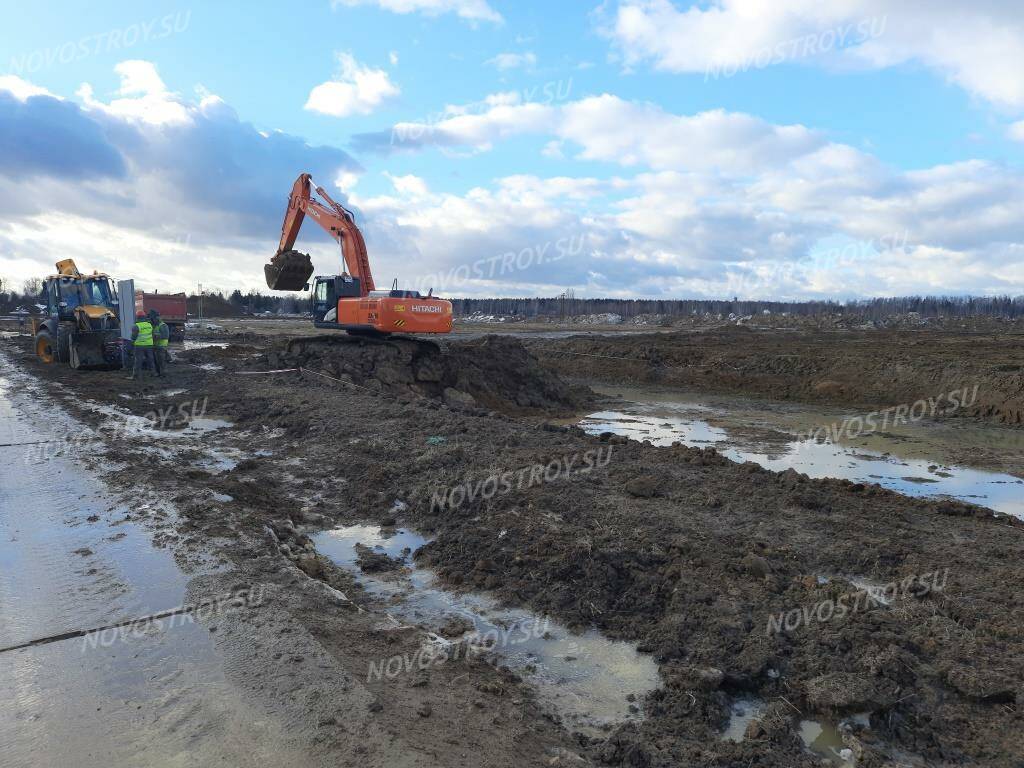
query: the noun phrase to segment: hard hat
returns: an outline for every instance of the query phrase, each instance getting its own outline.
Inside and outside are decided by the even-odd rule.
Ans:
[[[146,314],[144,311],[140,310],[136,312],[136,318],[139,319],[144,319],[146,318]]]

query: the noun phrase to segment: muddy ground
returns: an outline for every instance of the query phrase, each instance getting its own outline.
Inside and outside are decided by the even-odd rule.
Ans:
[[[423,349],[387,351],[339,342],[241,344],[182,353],[165,382],[128,382],[121,373],[82,373],[38,364],[23,337],[2,342],[80,418],[99,427],[107,417],[86,406],[87,399],[143,415],[184,400],[208,398],[206,416],[231,421],[191,457],[146,452],[148,490],[176,505],[180,516],[163,539],[184,561],[210,548],[245,577],[282,586],[282,606],[359,680],[374,657],[419,645],[424,627],[398,632],[381,624],[373,602],[348,575],[311,551],[307,534],[340,523],[363,521],[409,526],[435,538],[414,555],[456,589],[483,590],[574,625],[635,641],[659,663],[663,686],[637,703],[645,718],[595,736],[572,733],[543,711],[515,676],[486,664],[446,664],[409,679],[366,681],[355,719],[331,714],[339,728],[312,741],[310,751],[367,764],[393,764],[398,753],[410,764],[466,765],[818,766],[796,734],[799,719],[867,713],[869,726],[852,726],[845,738],[859,765],[1020,765],[1024,760],[1020,708],[1024,701],[1024,607],[1017,585],[1024,546],[1024,524],[967,504],[910,499],[871,485],[824,481],[729,462],[711,449],[660,448],[556,425],[545,419],[588,404],[589,394],[555,379],[512,340],[452,343],[426,379],[421,372]],[[999,414],[1019,413],[1020,344],[979,338],[948,347],[920,337],[891,347],[851,336],[847,344],[729,332],[656,341],[548,340],[530,347],[552,370],[610,380],[690,384],[788,398],[894,402],[997,367]],[[739,744],[720,739],[732,700],[748,695],[765,700],[770,707]],[[541,481],[487,494],[449,493],[455,486],[472,487],[538,466]],[[125,468],[111,471],[110,481],[138,493],[138,444],[107,449]],[[543,481],[543,468],[600,450],[611,453],[605,466]],[[222,472],[202,462],[210,445],[241,450],[247,458]],[[897,585],[890,604],[856,598],[858,580]],[[588,364],[586,354],[628,359]]]
[[[965,387],[979,387],[976,402],[955,414],[1012,426],[1024,426],[1024,333],[915,330],[841,331],[829,333],[766,330],[734,327],[693,332],[622,337],[592,336],[526,341],[545,366],[570,378],[625,384],[661,385],[718,393],[735,393],[775,399],[859,406],[867,409],[908,404]]]

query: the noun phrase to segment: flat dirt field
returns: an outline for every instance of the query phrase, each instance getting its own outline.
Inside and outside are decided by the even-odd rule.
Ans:
[[[440,344],[402,339],[380,344],[281,324],[260,327],[217,320],[222,346],[185,349],[164,380],[127,381],[123,372],[77,372],[36,362],[27,335],[0,339],[0,352],[40,390],[93,430],[105,449],[90,467],[129,499],[156,499],[174,509],[165,516],[140,507],[134,516],[189,570],[212,558],[231,582],[267,585],[268,599],[233,631],[254,638],[259,648],[238,685],[260,706],[279,696],[310,716],[288,721],[310,764],[378,766],[899,766],[1024,766],[1024,590],[1020,589],[1024,526],[1017,518],[949,499],[912,499],[872,484],[810,478],[729,461],[711,447],[655,446],[608,433],[592,435],[566,421],[601,407],[601,398],[587,385],[628,383],[870,408],[889,407],[978,384],[976,403],[950,416],[1009,431],[1024,421],[1024,336],[930,331],[803,333],[730,328],[696,332],[626,334],[485,336],[473,328]],[[450,595],[488,595],[512,608],[527,609],[577,633],[629,642],[658,667],[653,686],[621,689],[617,717],[588,723],[547,704],[529,664],[516,666],[500,646],[375,676],[383,660],[416,653],[427,643],[457,644],[468,627],[428,612],[399,624],[386,616],[405,597],[366,587],[372,574],[414,591],[427,568]],[[397,557],[359,546],[356,568],[346,568],[316,549],[323,531],[356,524],[422,534],[428,542]],[[163,416],[182,403],[204,403],[203,419],[221,421],[198,436],[167,437],[189,426]],[[565,682],[586,663],[600,684],[602,660],[564,654]],[[810,751],[807,730],[833,732],[836,749]],[[103,437],[127,413],[154,427]],[[322,685],[326,666],[344,671],[337,686]],[[299,637],[315,639],[315,649],[298,650]],[[313,688],[324,693],[316,703],[302,696]]]
[[[838,331],[827,334],[732,327],[685,333],[618,336],[606,334],[547,340],[533,348],[545,366],[573,378],[623,384],[653,384],[720,393],[739,393],[780,400],[823,402],[872,408],[911,403],[960,388],[978,386],[977,399],[964,414],[1011,426],[1024,426],[1024,332],[964,332],[921,330],[883,331]]]

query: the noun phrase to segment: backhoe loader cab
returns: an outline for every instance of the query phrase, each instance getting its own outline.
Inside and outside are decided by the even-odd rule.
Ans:
[[[35,321],[34,331],[36,355],[45,363],[64,362],[74,368],[91,367],[117,368],[121,366],[120,336],[118,318],[118,299],[109,276],[96,272],[86,276],[80,273],[73,260],[68,259],[57,263],[58,273],[44,280],[40,303],[46,306],[47,318]]]

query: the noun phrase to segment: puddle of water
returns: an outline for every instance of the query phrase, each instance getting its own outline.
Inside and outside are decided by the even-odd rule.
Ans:
[[[358,570],[356,543],[395,558],[402,558],[410,554],[430,540],[405,529],[383,529],[379,526],[357,524],[326,531],[316,534],[313,539],[318,551],[326,555],[339,566],[352,570]],[[381,585],[382,591],[390,591],[390,584],[386,589]],[[377,585],[371,583],[368,587],[372,589]],[[405,558],[411,563],[412,558]]]
[[[155,439],[193,437],[224,428],[232,427],[234,423],[221,419],[201,417],[191,418],[184,428],[171,430],[161,429],[151,426],[151,422],[146,417],[140,417],[114,406],[86,400],[81,403],[83,407],[106,416],[110,424],[102,425],[98,429],[115,429],[123,436],[129,437],[138,436],[150,437]]]
[[[201,418],[192,418],[182,432],[188,434],[199,434],[233,426],[233,423],[225,420],[219,419],[200,417]]]
[[[186,351],[191,350],[212,347],[221,348],[225,348],[229,346],[229,343],[225,342],[217,342],[193,340],[186,339],[182,344],[182,349]]]
[[[736,461],[752,461],[770,470],[779,471],[792,468],[813,478],[840,478],[858,482],[876,483],[909,496],[920,497],[946,496],[989,507],[995,511],[1024,518],[1024,479],[1011,475],[956,466],[940,466],[927,458],[904,457],[904,441],[897,436],[872,435],[873,449],[798,439],[784,439],[766,448],[732,433],[729,428],[708,423],[730,418],[730,413],[697,402],[668,400],[631,403],[617,411],[601,411],[586,416],[579,424],[591,434],[610,432],[657,445],[669,445],[677,441],[686,445],[700,447],[711,445],[723,455]]]
[[[798,733],[807,749],[819,756],[829,764],[838,768],[854,768],[853,754],[843,743],[840,732],[836,725],[826,720],[801,719],[798,724]],[[745,697],[736,699],[731,705],[729,722],[721,737],[724,741],[743,742],[748,725],[764,712],[767,703],[757,698]],[[866,725],[866,715],[856,715],[851,719]]]
[[[0,765],[14,767],[74,765],[78,768],[125,768],[142,765],[299,765],[306,756],[289,742],[290,732],[255,699],[247,698],[234,681],[237,671],[273,663],[250,655],[250,645],[224,646],[205,624],[182,615],[182,619],[27,647],[0,655],[0,689],[5,695],[0,711]],[[209,593],[180,570],[170,549],[152,547],[147,529],[133,522],[142,507],[124,505],[111,498],[103,481],[69,456],[53,456],[44,461],[26,462],[21,447],[0,448],[0,647],[137,618],[195,601]],[[39,392],[39,382],[21,371],[0,351],[0,433],[4,443],[51,439],[81,432],[85,428]],[[286,699],[283,690],[265,697],[276,702]],[[226,614],[218,619],[223,626],[232,618]]]
[[[745,738],[746,730],[750,723],[759,717],[765,708],[764,702],[758,699],[742,698],[734,701],[730,708],[730,717],[727,727],[721,736],[725,740],[741,743]]]
[[[188,390],[181,388],[173,389],[164,390],[155,394],[147,396],[147,399],[159,399],[167,397],[171,397],[186,393]],[[127,397],[131,400],[131,395],[120,395],[123,397]]]
[[[215,473],[219,473],[229,471],[235,468],[245,455],[240,450],[232,448],[206,448],[204,457],[196,462],[196,465],[203,469]]]
[[[575,635],[553,620],[526,611],[501,607],[498,602],[484,595],[454,593],[437,587],[431,570],[414,566],[410,555],[428,540],[407,529],[383,530],[376,526],[354,525],[313,535],[315,548],[340,566],[358,573],[362,585],[373,594],[394,598],[386,610],[394,618],[409,622],[422,622],[435,629],[454,619],[461,619],[469,628],[464,635],[494,642],[489,650],[536,687],[539,700],[553,708],[572,728],[597,734],[602,727],[629,719],[639,719],[640,715],[629,711],[628,695],[633,693],[637,701],[660,684],[657,667],[651,658],[636,651],[634,643],[607,640],[596,629]],[[404,558],[409,568],[402,579],[391,580],[358,571],[356,543],[395,558]]]
[[[865,592],[869,595],[876,601],[884,605],[892,605],[892,599],[886,595],[886,586],[863,578],[850,576],[840,576],[846,581],[856,588]]]
[[[826,721],[805,720],[799,722],[799,734],[805,745],[812,751],[828,760],[832,764],[841,768],[855,768],[852,751],[844,745],[838,729],[832,724]]]
[[[217,364],[211,363],[198,364],[197,368],[198,367],[204,370],[211,371],[216,371],[223,370],[223,366]]]

